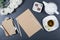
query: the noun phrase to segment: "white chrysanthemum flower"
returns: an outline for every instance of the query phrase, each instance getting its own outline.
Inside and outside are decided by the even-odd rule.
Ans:
[[[14,9],[14,5],[12,4],[11,4],[7,7],[13,9]]]
[[[13,4],[14,8],[17,8],[18,7],[17,3],[16,3],[12,2],[14,3],[10,3]],[[11,8],[13,8],[12,6]]]
[[[1,15],[7,15],[9,13],[6,11],[3,10],[5,9],[1,9],[0,12]]]
[[[7,15],[8,13],[12,13],[14,10],[15,9],[22,3],[22,0],[10,0],[9,2],[11,3],[5,8],[0,8],[0,14],[3,15]]]

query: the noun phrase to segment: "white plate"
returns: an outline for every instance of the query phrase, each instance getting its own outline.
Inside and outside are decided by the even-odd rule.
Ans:
[[[54,15],[50,15],[50,16],[45,17],[42,22],[43,22],[43,25],[46,31],[48,31],[48,32],[56,30],[59,26],[59,24],[58,20]],[[54,25],[52,27],[48,26],[47,22],[50,20],[53,20],[54,21]]]
[[[36,2],[33,4],[32,10],[39,13],[42,11],[43,5],[42,3]]]

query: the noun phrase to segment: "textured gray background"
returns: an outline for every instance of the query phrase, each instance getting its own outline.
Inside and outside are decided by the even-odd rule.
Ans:
[[[0,30],[0,40],[60,40],[60,26],[58,29],[52,32],[48,32],[44,30],[41,30],[39,31],[30,38],[28,38],[28,37],[22,28],[21,27],[22,33],[23,36],[21,37],[20,38],[19,34],[13,35],[9,37],[5,37],[4,31],[1,29]],[[7,17],[13,18],[14,19],[23,12],[27,9],[29,8],[37,19],[38,19],[38,21],[42,24],[42,19],[47,16],[49,15],[45,13],[44,8],[43,11],[40,13],[39,13],[32,11],[32,7],[34,2],[37,1],[42,3],[42,1],[51,2],[55,2],[58,6],[58,10],[60,13],[60,0],[24,0],[22,5],[18,8],[15,10],[16,11],[12,13],[14,14],[10,14],[5,16],[0,16],[0,24],[1,24],[3,20]],[[53,14],[58,18],[58,19],[60,23],[60,17],[59,19],[60,15]],[[42,26],[43,26],[44,25],[42,25]]]

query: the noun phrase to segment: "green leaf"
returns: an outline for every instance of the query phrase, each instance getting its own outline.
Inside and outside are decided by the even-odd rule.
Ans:
[[[0,0],[0,4],[2,2],[4,2],[4,0]]]
[[[4,0],[0,0],[0,7],[3,7],[3,3],[1,3],[5,1]]]

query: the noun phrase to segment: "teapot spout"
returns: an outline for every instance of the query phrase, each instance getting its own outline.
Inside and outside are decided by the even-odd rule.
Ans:
[[[43,4],[46,6],[48,3],[44,1],[43,0]]]

